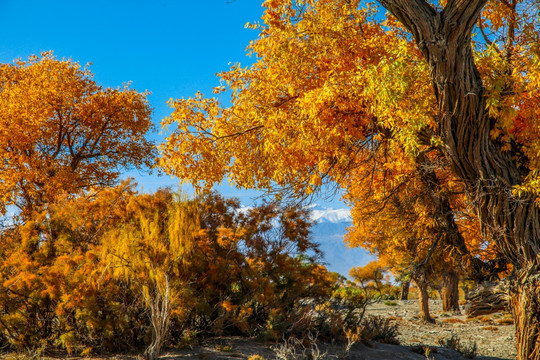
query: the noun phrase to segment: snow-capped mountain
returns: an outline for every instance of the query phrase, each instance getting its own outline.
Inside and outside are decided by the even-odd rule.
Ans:
[[[324,254],[323,264],[331,271],[339,273],[348,277],[349,270],[355,266],[363,266],[370,261],[375,259],[366,251],[360,248],[347,248],[344,243],[343,239],[348,227],[352,225],[352,220],[349,208],[341,208],[337,209],[324,207],[317,205],[311,205],[310,208],[313,225],[311,229],[313,240],[319,244]],[[238,211],[244,213],[253,208],[246,206],[242,206]]]
[[[352,219],[349,209],[341,209],[323,208],[319,208],[316,206],[311,209],[311,216],[313,221],[318,222],[323,222],[338,223],[347,222],[351,223]]]
[[[314,224],[312,228],[313,239],[320,244],[320,248],[324,254],[324,261],[328,269],[346,276],[348,276],[349,269],[355,266],[363,266],[374,259],[367,251],[359,248],[347,248],[344,243],[343,239],[348,227],[352,225],[352,221],[349,209],[340,209],[324,208],[316,205],[311,208]]]

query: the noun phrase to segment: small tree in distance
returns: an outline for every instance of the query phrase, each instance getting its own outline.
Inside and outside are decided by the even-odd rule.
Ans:
[[[362,267],[354,267],[350,269],[349,274],[353,279],[364,291],[366,298],[370,297],[370,290],[375,290],[378,294],[379,298],[383,296],[383,283],[385,279],[385,275],[384,273],[385,269],[379,261],[372,261]]]

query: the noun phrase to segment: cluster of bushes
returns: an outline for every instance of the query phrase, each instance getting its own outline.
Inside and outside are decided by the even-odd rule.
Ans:
[[[10,350],[34,349],[59,350],[80,354],[132,351],[147,346],[146,356],[154,359],[164,345],[178,345],[194,336],[235,335],[258,336],[272,340],[287,336],[301,336],[309,330],[334,339],[359,326],[366,299],[359,289],[343,287],[342,279],[319,264],[320,252],[310,238],[310,219],[307,210],[294,206],[285,206],[272,202],[248,209],[241,208],[238,201],[212,193],[189,199],[168,190],[161,190],[153,194],[138,194],[132,183],[127,182],[118,186],[60,200],[21,223],[14,223],[2,229],[0,252],[0,341]]]

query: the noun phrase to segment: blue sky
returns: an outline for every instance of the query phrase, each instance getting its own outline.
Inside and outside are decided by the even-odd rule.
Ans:
[[[255,31],[244,28],[245,22],[256,22],[262,14],[261,0],[209,0],[203,1],[181,0],[0,0],[0,62],[8,62],[52,49],[57,57],[71,58],[83,64],[92,63],[90,67],[96,81],[103,86],[116,87],[130,80],[134,89],[152,92],[149,99],[154,109],[153,120],[159,127],[159,121],[171,112],[166,103],[167,99],[193,96],[198,90],[210,95],[212,87],[219,85],[214,74],[228,69],[230,63],[249,64],[250,59],[245,56],[245,48],[257,35]],[[133,174],[146,192],[161,186],[174,185],[178,182],[168,177],[148,176],[144,174]],[[226,196],[237,196],[248,205],[256,194],[252,191],[239,192],[225,185],[218,189]],[[326,201],[321,199],[320,203],[335,207],[344,207],[337,199]]]

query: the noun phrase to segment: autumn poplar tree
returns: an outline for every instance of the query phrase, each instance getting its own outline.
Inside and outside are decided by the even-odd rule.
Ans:
[[[96,245],[97,236],[75,236],[57,223],[58,204],[83,195],[91,196],[100,190],[115,184],[122,169],[133,167],[142,169],[152,165],[154,160],[154,145],[144,137],[153,128],[150,118],[151,111],[145,93],[140,93],[126,85],[115,89],[101,87],[93,80],[91,72],[72,60],[59,60],[50,53],[44,53],[39,56],[32,56],[27,60],[17,60],[10,64],[0,64],[0,152],[3,160],[0,166],[0,212],[7,227],[0,232],[2,255],[0,269],[3,285],[0,296],[4,304],[10,304],[8,314],[1,314],[2,331],[13,332],[8,338],[12,344],[23,346],[49,345],[55,341],[57,321],[55,310],[60,302],[60,289],[69,287],[70,279],[59,272],[68,272],[69,266],[61,266],[62,260],[71,265],[72,255],[82,262],[86,252]]]
[[[421,0],[384,0],[379,3],[393,15],[383,20],[375,15],[377,9],[359,1],[270,0],[263,2],[266,9],[261,22],[248,25],[260,31],[259,37],[249,45],[248,53],[256,59],[250,67],[235,66],[219,76],[223,83],[215,91],[231,90],[232,106],[223,108],[217,98],[205,98],[202,94],[172,102],[175,112],[162,122],[164,127],[175,127],[162,148],[162,168],[201,187],[211,186],[225,177],[238,186],[268,188],[281,185],[297,194],[310,194],[327,181],[343,186],[354,181],[350,170],[362,165],[365,156],[381,138],[390,134],[407,156],[422,165],[428,150],[433,148],[448,164],[448,168],[463,185],[485,232],[514,269],[509,293],[517,329],[518,360],[540,358],[540,322],[539,228],[538,133],[537,128],[539,87],[537,6],[534,2],[471,0],[432,2]]]
[[[354,226],[350,228],[345,240],[348,245],[354,247],[361,246],[378,256],[395,272],[408,274],[427,295],[427,276],[431,282],[442,277],[442,289],[441,293],[444,311],[459,311],[459,277],[464,275],[477,281],[496,276],[498,269],[490,260],[494,257],[486,238],[480,235],[475,217],[468,208],[462,185],[443,167],[444,161],[430,153],[420,155],[414,158],[408,158],[402,149],[390,139],[378,141],[377,150],[369,153],[369,160],[351,171],[351,182],[347,184],[345,198],[352,206],[351,214]],[[427,320],[427,306],[422,306],[421,310]],[[421,166],[417,158],[423,158]]]
[[[72,60],[61,60],[54,57],[52,53],[44,53],[40,56],[33,56],[26,60],[16,60],[13,64],[0,64],[0,151],[3,161],[0,167],[0,209],[4,214],[7,206],[16,206],[22,218],[29,218],[33,213],[43,210],[45,204],[54,202],[61,193],[74,194],[91,187],[111,186],[118,178],[120,170],[130,167],[141,168],[152,166],[154,158],[154,145],[144,137],[153,126],[150,117],[151,110],[147,98],[147,93],[140,93],[125,85],[115,89],[102,87],[95,82],[90,71]]]
[[[382,290],[384,279],[384,275],[385,269],[382,263],[378,261],[372,261],[362,267],[354,267],[350,269],[349,274],[354,280],[364,291],[366,298],[369,298],[370,295],[368,291],[369,289],[373,289],[377,291],[379,296],[382,297],[383,293]]]

